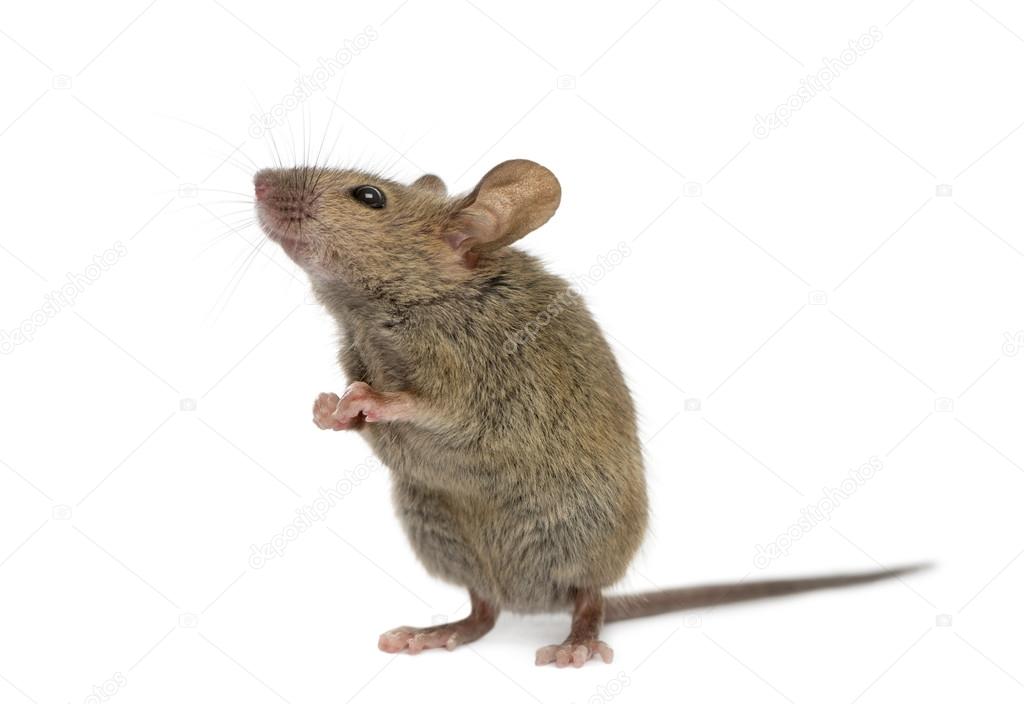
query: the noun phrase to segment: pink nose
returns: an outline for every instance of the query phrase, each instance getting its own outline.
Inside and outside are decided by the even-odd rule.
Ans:
[[[257,180],[254,187],[255,196],[257,200],[262,200],[266,198],[271,191],[271,186],[267,183],[265,181]]]

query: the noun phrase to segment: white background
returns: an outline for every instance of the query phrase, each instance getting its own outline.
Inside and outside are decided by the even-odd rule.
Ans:
[[[1020,656],[1024,470],[1024,217],[1022,211],[1024,8],[1010,0],[772,4],[735,0],[679,3],[299,2],[8,3],[0,13],[3,98],[0,104],[0,329],[6,333],[0,376],[0,702],[62,702],[136,702],[371,702],[410,698],[444,701],[773,701],[1020,700],[1024,669]],[[651,533],[622,590],[851,570],[935,559],[938,568],[900,582],[613,625],[604,631],[616,661],[568,671],[533,666],[534,648],[564,637],[569,617],[503,617],[490,636],[452,653],[388,656],[375,649],[380,631],[464,614],[465,594],[425,575],[392,517],[386,470],[359,473],[369,451],[357,434],[320,433],[309,420],[316,393],[342,390],[333,322],[311,301],[303,274],[272,245],[260,250],[248,200],[254,165],[272,165],[271,141],[250,135],[251,116],[282,101],[300,77],[357,40],[364,46],[272,132],[285,162],[339,136],[332,163],[383,168],[402,180],[433,170],[459,192],[504,158],[527,157],[551,167],[564,185],[560,213],[522,243],[564,276],[582,275],[623,242],[631,254],[589,286],[586,297],[613,344],[639,404],[653,506]],[[882,38],[764,138],[755,135],[756,116],[775,112],[813,74],[874,26]],[[798,529],[787,554],[756,566],[753,559],[854,468],[875,457],[883,467],[820,522]],[[354,477],[349,494],[259,570],[249,564],[250,546],[270,542],[321,489]],[[56,309],[46,296],[88,271],[99,274]],[[89,269],[94,257],[120,245],[123,253],[104,271]],[[30,341],[9,337],[32,317]]]

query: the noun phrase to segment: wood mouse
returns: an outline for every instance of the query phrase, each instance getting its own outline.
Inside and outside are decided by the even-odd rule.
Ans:
[[[359,431],[391,473],[395,510],[412,547],[430,574],[468,589],[472,612],[463,620],[421,628],[402,626],[381,634],[378,647],[389,653],[455,646],[480,638],[492,628],[501,609],[521,613],[572,611],[572,626],[566,641],[538,649],[535,663],[581,666],[595,655],[610,663],[613,650],[598,637],[603,622],[734,601],[865,582],[903,574],[914,568],[815,578],[675,589],[641,595],[605,597],[602,592],[622,577],[645,536],[649,511],[634,406],[617,362],[597,324],[567,281],[546,271],[537,259],[510,245],[550,219],[560,204],[561,186],[552,171],[532,161],[517,159],[494,166],[469,194],[449,196],[441,178],[427,174],[407,186],[365,171],[309,167],[266,169],[255,174],[256,213],[262,228],[309,276],[316,296],[336,320],[344,342],[338,360],[351,383],[343,394],[321,393],[313,407],[314,422],[322,429]]]

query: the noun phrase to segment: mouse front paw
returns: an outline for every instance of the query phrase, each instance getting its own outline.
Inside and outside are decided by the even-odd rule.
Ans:
[[[333,415],[334,420],[341,423],[363,422],[362,421],[374,422],[381,419],[382,403],[381,396],[370,386],[364,382],[354,382],[348,386],[341,396]]]
[[[351,409],[344,403],[345,395],[339,396],[334,393],[321,393],[314,402],[313,413],[313,421],[320,429],[341,430],[357,428],[362,425],[364,419],[358,410]]]
[[[317,427],[324,429],[341,430],[345,428],[335,422],[333,418],[333,414],[341,398],[336,393],[321,393],[314,402],[313,411],[313,420]]]
[[[314,422],[319,428],[335,430],[357,429],[363,426],[364,422],[373,422],[381,419],[382,402],[379,395],[365,382],[353,382],[340,397],[333,393],[321,393],[315,401],[313,410]]]
[[[539,666],[555,663],[556,667],[563,668],[570,665],[577,668],[581,667],[595,655],[600,656],[604,663],[611,663],[613,658],[613,651],[604,641],[594,640],[571,641],[558,645],[551,645],[540,648],[536,654],[535,664]]]

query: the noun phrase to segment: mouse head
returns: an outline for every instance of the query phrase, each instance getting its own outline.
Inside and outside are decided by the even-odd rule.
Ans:
[[[473,278],[477,270],[500,256],[500,250],[549,220],[560,203],[560,185],[552,173],[541,165],[525,160],[511,160],[491,169],[469,194],[449,198],[444,182],[436,176],[426,174],[407,186],[363,171],[301,168],[261,170],[254,178],[257,216],[264,232],[316,280],[339,284],[353,294],[411,303],[433,299]]]

